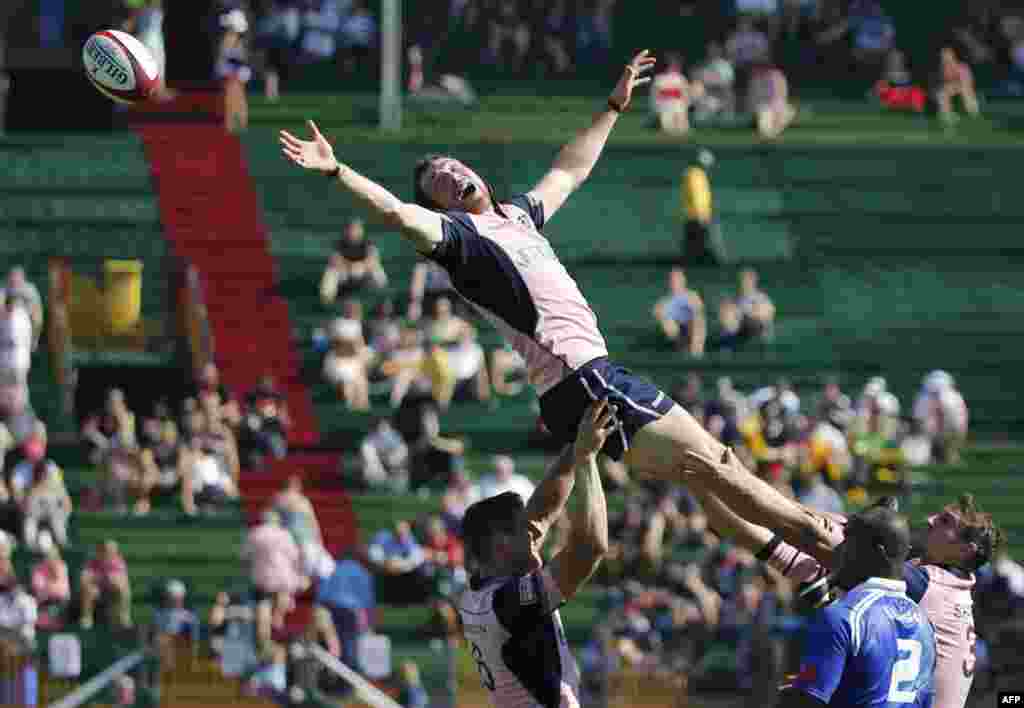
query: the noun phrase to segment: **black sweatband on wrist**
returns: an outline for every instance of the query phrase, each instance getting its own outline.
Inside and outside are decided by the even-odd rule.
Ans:
[[[784,540],[776,533],[766,545],[755,554],[755,557],[758,561],[765,562],[770,558],[773,553]]]
[[[623,107],[617,104],[610,98],[609,98],[607,102],[608,107],[613,111],[621,114],[623,111]]]

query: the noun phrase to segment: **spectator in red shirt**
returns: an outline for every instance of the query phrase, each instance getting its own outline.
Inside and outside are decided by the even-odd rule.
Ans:
[[[81,617],[80,622],[83,628],[93,627],[97,605],[105,607],[114,624],[122,628],[131,627],[131,591],[126,562],[120,553],[117,542],[109,539],[98,545],[96,555],[86,563],[81,575],[80,584]]]
[[[689,112],[691,98],[698,86],[691,85],[684,74],[682,58],[677,54],[668,54],[666,69],[654,77],[650,91],[651,109],[654,121],[659,130],[668,134],[678,136],[686,135],[690,129]]]
[[[427,559],[438,566],[446,566],[453,571],[464,566],[464,551],[462,541],[449,530],[440,516],[434,515],[429,518],[426,530],[427,539],[424,548]]]
[[[49,630],[57,630],[62,627],[64,614],[71,598],[71,592],[68,567],[61,557],[57,546],[51,544],[42,560],[33,567],[31,575],[31,590],[38,604],[38,618],[37,623],[40,629]]]

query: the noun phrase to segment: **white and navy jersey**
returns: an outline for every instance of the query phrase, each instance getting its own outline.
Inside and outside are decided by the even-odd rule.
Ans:
[[[530,574],[473,581],[456,602],[467,643],[478,670],[482,684],[490,693],[494,708],[576,708],[580,705],[578,669],[566,640],[558,609],[565,601],[548,569],[543,568]]]
[[[528,379],[540,396],[583,364],[607,355],[607,346],[598,328],[596,315],[540,230],[544,223],[543,205],[527,193],[500,205],[507,217],[493,211],[481,215],[455,211],[445,212],[443,220],[443,238],[429,256],[447,271],[456,290],[478,308],[526,361]]]

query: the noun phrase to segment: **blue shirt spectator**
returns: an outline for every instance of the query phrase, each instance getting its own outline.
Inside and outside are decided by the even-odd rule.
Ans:
[[[410,524],[405,521],[400,521],[396,524],[395,531],[383,530],[374,535],[368,549],[369,558],[376,564],[384,566],[389,573],[406,573],[418,568],[425,560],[424,551],[414,536]]]

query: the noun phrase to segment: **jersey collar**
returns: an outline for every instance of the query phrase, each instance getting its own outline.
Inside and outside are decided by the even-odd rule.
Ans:
[[[862,584],[865,586],[874,586],[883,589],[902,593],[906,594],[907,585],[905,581],[901,580],[875,577],[870,577]]]

